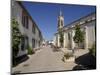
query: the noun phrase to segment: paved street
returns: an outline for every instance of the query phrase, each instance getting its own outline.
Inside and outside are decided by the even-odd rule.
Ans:
[[[29,56],[29,59],[26,61],[13,68],[12,72],[18,72],[22,73],[31,72],[38,72],[51,71],[55,71],[68,70],[72,70],[74,66],[78,65],[73,62],[68,62],[66,63],[61,60],[63,56],[64,53],[61,51],[57,52],[53,52],[53,50],[49,47],[43,47],[43,48],[35,52],[37,53],[34,54]]]

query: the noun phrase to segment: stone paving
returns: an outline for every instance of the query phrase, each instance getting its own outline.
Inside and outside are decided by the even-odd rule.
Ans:
[[[78,65],[74,62],[68,62],[66,63],[62,61],[62,58],[64,54],[63,51],[55,52],[53,52],[52,48],[48,47],[43,47],[43,48],[39,50],[34,54],[29,56],[29,59],[26,61],[13,68],[12,69],[12,73],[16,73],[14,72],[18,73],[22,73],[33,72],[38,72],[53,71],[57,71],[68,70],[72,70],[74,66]],[[87,53],[89,51],[83,50],[79,51],[76,51],[75,55],[77,56],[77,57]]]

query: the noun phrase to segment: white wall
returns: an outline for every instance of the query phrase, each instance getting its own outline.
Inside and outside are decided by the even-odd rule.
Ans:
[[[24,27],[23,28],[22,21],[22,14],[23,8],[16,2],[15,2],[12,8],[12,18],[14,18],[18,21],[19,25],[19,28],[22,34],[27,36],[28,38],[29,45],[32,47],[32,39],[35,39],[35,47],[38,48],[39,46],[40,37],[39,36],[39,31],[37,27],[35,25],[35,35],[32,31],[32,27],[33,23],[31,19],[29,17],[28,22],[29,20],[28,24],[29,22],[28,27],[28,29]],[[20,56],[26,54],[27,54],[27,50],[22,50],[24,51],[20,50],[19,51],[18,56]],[[27,15],[28,15],[28,14],[27,13]]]
[[[90,23],[89,22],[87,26],[88,30],[88,47],[91,48],[91,47],[95,42],[95,21],[94,21]]]

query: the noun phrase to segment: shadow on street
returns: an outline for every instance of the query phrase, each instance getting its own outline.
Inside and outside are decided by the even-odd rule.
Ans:
[[[12,67],[15,67],[21,63],[26,61],[30,58],[26,55],[23,55],[23,56],[16,58],[16,64]]]
[[[75,59],[75,62],[77,65],[73,67],[73,70],[85,70],[92,69],[96,69],[96,57],[95,57],[89,53],[88,53],[86,54],[85,54]]]

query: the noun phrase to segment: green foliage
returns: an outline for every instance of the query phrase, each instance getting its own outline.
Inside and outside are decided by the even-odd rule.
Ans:
[[[12,19],[11,26],[12,30],[11,28],[12,32],[12,49],[13,61],[14,64],[15,60],[17,54],[19,50],[19,45],[21,41],[21,34],[18,27],[19,24],[18,23],[15,19]]]
[[[21,41],[21,34],[18,27],[19,24],[18,23],[15,19],[12,19],[12,25],[11,23],[12,31],[12,45],[13,51],[20,49],[18,47]],[[16,52],[15,55],[17,54]]]
[[[30,55],[34,53],[35,53],[29,45],[28,48],[28,54],[30,54]]]
[[[71,53],[66,53],[65,55],[64,53],[64,57],[67,59],[68,59],[74,55]]]
[[[68,58],[73,57],[73,54],[71,53],[65,53],[63,58],[62,59],[62,60],[64,63],[66,58],[67,59],[70,59]],[[64,58],[65,58],[65,59],[64,59]]]
[[[74,42],[78,44],[79,47],[79,44],[83,42],[84,40],[84,32],[82,32],[79,25],[76,25],[75,30],[75,34],[73,38]]]
[[[96,45],[94,43],[91,48],[90,47],[89,51],[93,56],[96,56]]]
[[[59,31],[60,38],[61,48],[63,45],[64,37],[62,36],[64,36],[62,31]]]

